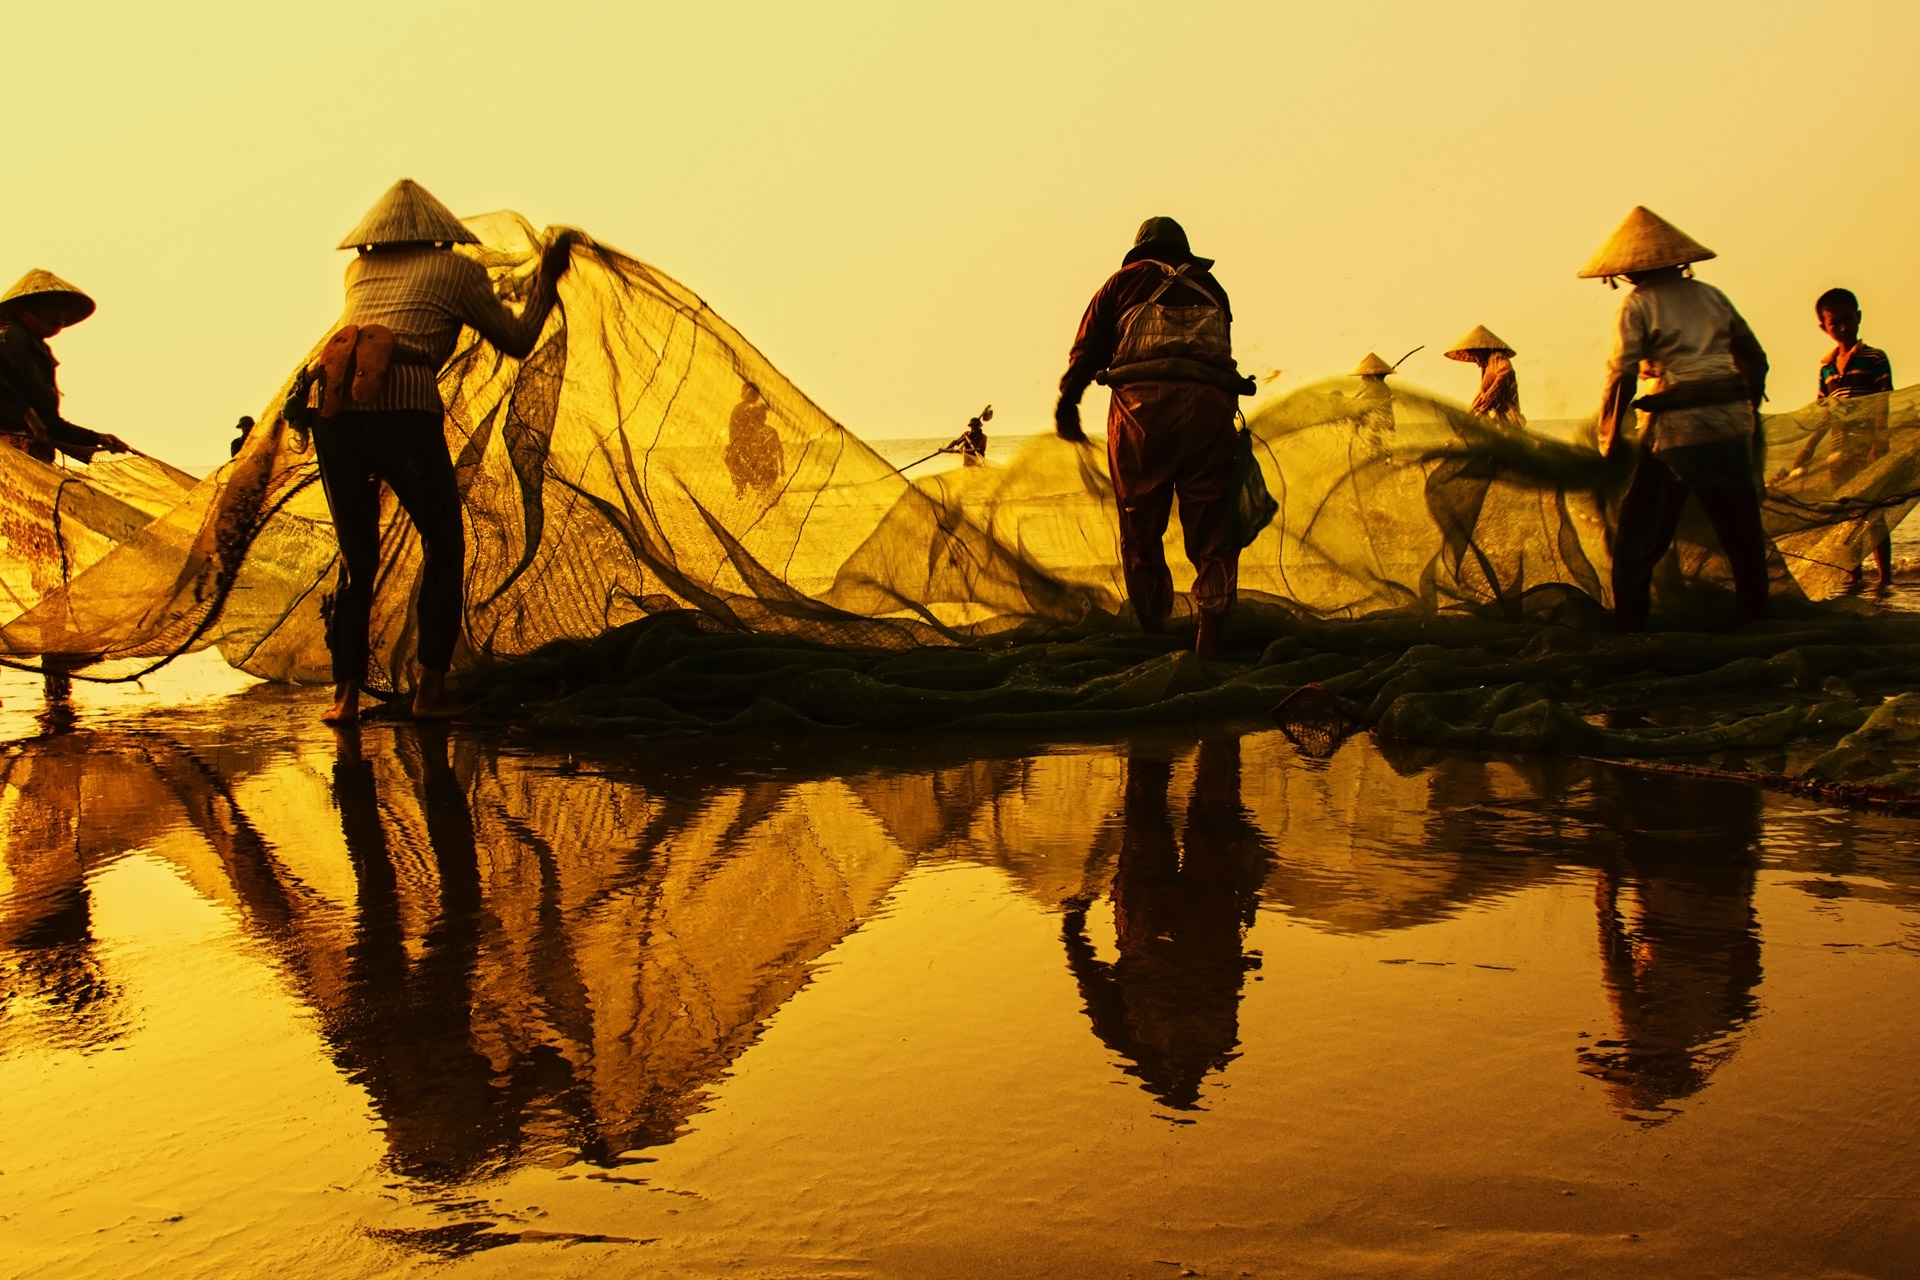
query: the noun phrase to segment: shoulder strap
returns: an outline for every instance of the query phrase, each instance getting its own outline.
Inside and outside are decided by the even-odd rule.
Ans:
[[[1155,291],[1145,300],[1149,304],[1156,303],[1174,284],[1183,284],[1201,295],[1205,300],[1205,304],[1218,308],[1218,301],[1197,280],[1187,274],[1193,264],[1189,262],[1175,268],[1153,259],[1149,259],[1164,272],[1164,278]]]

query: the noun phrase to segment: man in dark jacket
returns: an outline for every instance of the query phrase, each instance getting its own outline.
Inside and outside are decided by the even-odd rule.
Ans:
[[[1209,270],[1213,261],[1192,255],[1184,230],[1172,218],[1154,217],[1144,222],[1121,268],[1097,291],[1082,319],[1056,406],[1056,430],[1064,440],[1085,441],[1077,406],[1087,386],[1096,381],[1113,388],[1108,425],[1109,466],[1118,506],[1123,567],[1128,595],[1143,631],[1163,632],[1175,598],[1162,543],[1174,499],[1179,501],[1186,553],[1196,572],[1192,595],[1200,616],[1195,651],[1202,658],[1214,657],[1223,620],[1235,602],[1239,548],[1229,529],[1236,396],[1252,393],[1253,383],[1239,374],[1230,350],[1230,305],[1225,291]]]
[[[55,359],[46,341],[65,328],[86,319],[96,309],[93,299],[46,270],[29,270],[0,300],[0,441],[25,452],[43,462],[53,462],[56,450],[87,463],[96,451],[124,452],[128,447],[117,438],[67,422],[60,414]]]

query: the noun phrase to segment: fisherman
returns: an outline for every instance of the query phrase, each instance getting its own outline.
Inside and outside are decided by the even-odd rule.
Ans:
[[[1511,361],[1514,351],[1484,326],[1477,326],[1445,354],[1449,359],[1475,364],[1482,372],[1480,386],[1468,409],[1471,413],[1509,427],[1524,428],[1525,420],[1520,409],[1516,378]]]
[[[1196,571],[1192,594],[1200,614],[1194,651],[1204,659],[1216,656],[1223,621],[1236,600],[1239,549],[1230,529],[1237,396],[1253,394],[1254,382],[1238,373],[1230,345],[1231,310],[1225,291],[1211,273],[1212,260],[1194,256],[1182,227],[1171,217],[1152,217],[1143,223],[1120,269],[1093,295],[1074,341],[1055,412],[1057,434],[1068,441],[1085,442],[1078,405],[1090,382],[1112,387],[1108,429],[1109,468],[1117,500],[1124,577],[1136,618],[1144,632],[1162,634],[1173,605],[1173,584],[1162,544],[1173,501],[1178,498],[1187,557]]]
[[[92,298],[48,271],[32,269],[0,298],[0,440],[46,464],[54,461],[56,450],[85,463],[98,451],[127,452],[129,447],[117,437],[78,426],[60,416],[56,369],[58,364],[47,344],[54,335],[92,315],[97,306]]]
[[[506,355],[520,359],[530,355],[557,300],[557,282],[569,265],[573,235],[563,232],[546,247],[525,309],[517,316],[496,297],[484,266],[452,248],[479,240],[424,188],[405,178],[390,189],[339,247],[359,251],[346,273],[346,304],[339,328],[321,356],[320,420],[314,430],[315,451],[341,550],[343,572],[327,631],[336,685],[334,704],[322,719],[338,725],[357,722],[359,694],[369,663],[368,627],[379,559],[379,487],[386,482],[420,534],[424,559],[418,596],[420,674],[413,705],[416,718],[446,719],[460,712],[446,694],[445,681],[462,621],[464,558],[461,500],[446,442],[438,377],[465,325]]]
[[[1378,457],[1386,453],[1396,428],[1391,390],[1386,386],[1386,378],[1394,373],[1396,368],[1374,352],[1370,352],[1349,375],[1359,379],[1359,385],[1352,397],[1363,403],[1356,419],[1356,430],[1370,453]]]
[[[1579,278],[1626,279],[1634,286],[1620,308],[1599,427],[1601,452],[1626,447],[1623,430],[1635,407],[1647,413],[1631,480],[1620,507],[1612,547],[1615,615],[1623,632],[1642,630],[1648,618],[1653,570],[1671,546],[1688,493],[1695,495],[1712,523],[1732,571],[1741,623],[1764,618],[1767,611],[1766,537],[1762,528],[1753,457],[1758,405],[1764,398],[1768,359],[1749,326],[1720,291],[1692,277],[1691,264],[1717,255],[1643,207],[1636,207],[1579,274]],[[1637,383],[1643,375],[1656,383],[1652,394],[1636,399]]]
[[[988,443],[988,438],[983,426],[983,418],[990,418],[992,413],[990,405],[983,416],[976,416],[970,420],[966,431],[955,442],[962,457],[964,467],[984,466]]]
[[[1816,317],[1822,331],[1836,343],[1819,370],[1818,399],[1830,409],[1789,467],[1788,476],[1801,474],[1823,440],[1832,435],[1827,456],[1829,476],[1837,486],[1848,482],[1889,451],[1886,399],[1868,399],[1894,390],[1890,362],[1884,352],[1860,341],[1861,312],[1856,295],[1841,287],[1825,291],[1816,301]],[[1890,585],[1892,577],[1891,537],[1883,516],[1876,511],[1870,519],[1871,547],[1881,587]],[[1862,576],[1862,565],[1855,560],[1850,577],[1857,582]],[[1867,399],[1866,404],[1852,404],[1855,399]]]

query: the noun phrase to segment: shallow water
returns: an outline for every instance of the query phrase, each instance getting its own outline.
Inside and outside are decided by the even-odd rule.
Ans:
[[[1556,761],[1385,754],[1364,735],[1315,760],[1260,724],[1151,732],[1116,741],[1039,743],[995,738],[727,741],[586,755],[490,734],[375,724],[345,739],[317,724],[321,692],[262,688],[158,709],[126,691],[3,748],[0,940],[0,1271],[29,1276],[726,1275],[766,1276],[1894,1275],[1920,1250],[1914,979],[1920,975],[1920,826],[1709,782]],[[38,730],[17,680],[5,689],[9,726]]]

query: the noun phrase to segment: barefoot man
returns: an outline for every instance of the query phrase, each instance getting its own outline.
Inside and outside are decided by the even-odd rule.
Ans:
[[[1196,575],[1191,593],[1200,615],[1194,651],[1204,660],[1215,657],[1223,621],[1236,600],[1239,552],[1230,528],[1237,396],[1254,394],[1255,384],[1237,371],[1230,344],[1230,307],[1225,291],[1211,273],[1212,260],[1194,256],[1182,227],[1170,217],[1153,217],[1144,222],[1121,268],[1098,290],[1083,316],[1056,404],[1056,433],[1069,441],[1085,441],[1078,405],[1088,384],[1098,381],[1113,388],[1108,425],[1109,465],[1117,502],[1125,583],[1139,626],[1148,633],[1162,633],[1175,600],[1162,542],[1175,498],[1179,502],[1185,549]]]
[[[404,179],[391,188],[339,247],[359,251],[346,273],[346,306],[338,330],[322,358],[321,418],[313,433],[317,458],[341,551],[342,579],[326,632],[336,685],[334,704],[322,719],[335,724],[354,724],[370,657],[368,628],[379,558],[379,487],[388,485],[420,535],[423,557],[419,595],[418,681],[412,711],[416,718],[447,719],[461,710],[448,699],[444,682],[463,620],[464,544],[461,500],[445,438],[438,376],[465,325],[505,354],[519,359],[531,354],[557,297],[556,283],[568,266],[572,240],[566,233],[547,246],[529,302],[518,316],[497,299],[481,264],[452,250],[454,244],[479,242],[448,209],[417,183]]]

